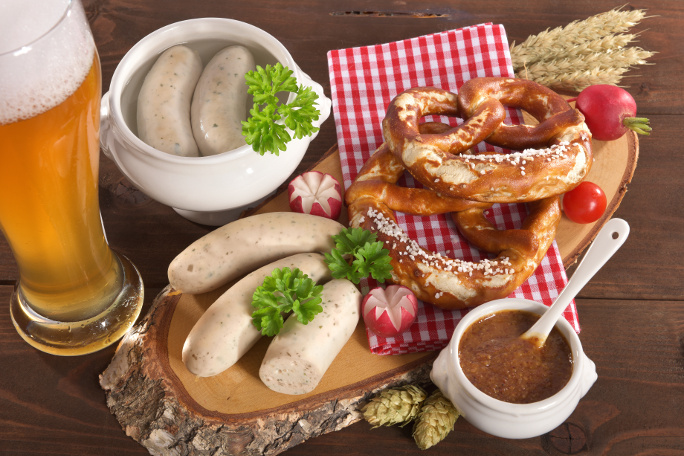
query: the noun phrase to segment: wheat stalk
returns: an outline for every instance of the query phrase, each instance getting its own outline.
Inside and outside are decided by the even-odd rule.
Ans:
[[[637,35],[626,32],[646,17],[644,10],[625,11],[617,8],[579,21],[574,21],[564,27],[559,27],[528,37],[521,45],[512,44],[510,51],[514,71],[518,77],[526,78],[559,90],[580,90],[592,84],[619,84],[625,72],[634,66],[644,64],[654,53],[635,46],[627,47],[636,39]]]
[[[637,10],[625,11],[617,8],[607,12],[598,14],[583,20],[574,21],[564,27],[558,27],[529,37],[519,45],[513,43],[512,48],[519,48],[515,52],[522,52],[527,49],[536,47],[541,48],[550,48],[555,46],[559,43],[571,43],[578,44],[598,38],[611,35],[623,33],[639,23],[645,16],[645,10]]]
[[[557,90],[575,90],[580,91],[592,84],[619,84],[623,74],[636,65],[647,64],[646,59],[654,54],[639,48],[626,48],[620,50],[603,53],[598,53],[550,61],[538,62],[522,70],[516,76],[528,79]]]
[[[603,52],[607,52],[613,50],[623,48],[636,39],[636,34],[620,34],[606,36],[579,43],[567,41],[559,41],[553,47],[547,48],[533,47],[522,49],[518,52],[511,52],[512,63],[515,71],[534,63],[546,60],[555,60],[568,57],[586,55]]]
[[[647,64],[646,60],[652,56],[653,52],[648,51],[635,47],[630,47],[621,49],[604,52],[599,52],[582,55],[574,55],[570,57],[545,61],[540,61],[533,64],[520,71],[521,74],[526,74],[530,78],[547,73],[555,73],[580,70],[587,70],[598,67],[611,68],[629,68],[636,65]]]
[[[580,70],[567,73],[555,74],[548,74],[535,79],[535,82],[558,91],[580,92],[587,87],[598,84],[604,84],[619,85],[623,77],[628,68],[594,68],[590,70]]]

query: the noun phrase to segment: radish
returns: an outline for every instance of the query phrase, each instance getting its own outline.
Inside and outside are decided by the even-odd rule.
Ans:
[[[636,117],[637,106],[632,96],[625,90],[617,86],[604,84],[590,86],[583,90],[574,101],[576,101],[576,107],[585,117],[585,121],[594,138],[603,141],[615,140],[621,137],[630,129],[640,134],[648,135],[651,129],[647,118]]]
[[[417,299],[414,293],[407,287],[398,285],[390,285],[385,289],[378,287],[374,288],[364,297],[361,307],[362,316],[368,329],[378,335],[386,337],[393,337],[407,330],[413,323],[416,317],[417,309]]]
[[[292,180],[288,186],[289,204],[292,211],[319,216],[335,220],[339,217],[342,207],[342,202],[341,187],[338,181],[333,176],[316,171],[310,171],[304,173]]]

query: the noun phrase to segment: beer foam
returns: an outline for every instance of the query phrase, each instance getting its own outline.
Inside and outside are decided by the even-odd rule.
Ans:
[[[75,2],[50,0],[46,1],[2,0],[0,4],[0,107],[0,125],[33,117],[56,106],[68,98],[83,82],[92,65],[95,47],[82,4]]]

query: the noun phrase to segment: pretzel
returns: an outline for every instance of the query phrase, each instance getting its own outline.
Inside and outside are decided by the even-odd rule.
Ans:
[[[391,101],[382,124],[384,140],[418,182],[443,195],[493,203],[527,202],[562,194],[578,185],[589,171],[592,161],[591,135],[580,112],[570,107],[566,101],[554,92],[532,81],[508,78],[476,78],[465,83],[457,95],[436,88],[410,89],[400,94]],[[426,115],[462,116],[466,121],[461,125],[438,135],[421,133],[418,128],[419,120]],[[503,123],[504,105],[519,107],[527,111],[541,123],[536,126],[511,126]],[[488,152],[475,154],[465,152],[482,140],[501,146],[523,150],[506,154]]]
[[[405,167],[388,148],[384,143],[364,164],[353,183],[345,192],[345,200],[348,204],[368,198],[372,199],[378,204],[383,204],[391,210],[418,215],[430,215],[461,211],[476,208],[489,208],[491,204],[458,198],[451,198],[440,195],[428,189],[400,187],[397,182],[405,171]],[[449,126],[442,124],[434,123],[422,124],[421,131],[442,132]]]
[[[473,306],[509,295],[533,273],[554,239],[556,228],[560,219],[560,198],[556,196],[529,204],[530,212],[520,230],[497,230],[484,218],[484,212],[491,204],[440,195],[427,189],[399,187],[396,182],[406,169],[387,144],[383,144],[364,165],[345,195],[351,226],[364,228],[375,233],[389,251],[393,268],[391,281],[407,286],[422,300],[446,309],[458,309]],[[456,225],[468,240],[484,250],[496,254],[496,258],[473,263],[425,251],[397,225],[394,210],[419,215],[451,212]],[[446,130],[449,126],[429,124],[420,127],[421,131],[437,134]]]

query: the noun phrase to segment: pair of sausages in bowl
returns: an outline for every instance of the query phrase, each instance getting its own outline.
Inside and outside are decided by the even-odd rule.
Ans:
[[[306,394],[316,387],[334,359],[352,335],[359,320],[360,293],[354,284],[345,279],[330,280],[330,271],[321,252],[327,252],[334,248],[332,237],[344,229],[343,225],[333,220],[306,214],[287,212],[275,212],[247,217],[228,224],[195,241],[172,261],[168,270],[170,284],[182,293],[196,294],[211,291],[232,280],[242,277],[216,300],[199,319],[190,332],[183,346],[182,359],[188,370],[197,376],[204,377],[217,375],[234,365],[263,336],[252,323],[252,297],[254,292],[275,269],[297,268],[317,283],[324,282],[321,305],[323,310],[306,326],[291,315],[285,322],[279,334],[272,339],[260,367],[259,376],[266,386],[277,392],[288,394]]]
[[[204,66],[198,52],[184,45],[176,45],[163,52],[158,58],[145,78],[138,97],[137,112],[137,128],[140,139],[154,148],[173,155],[184,156],[205,156],[214,155],[246,145],[242,134],[242,121],[246,120],[248,88],[245,82],[245,74],[256,69],[254,58],[248,49],[239,45],[228,46],[220,51]]]

